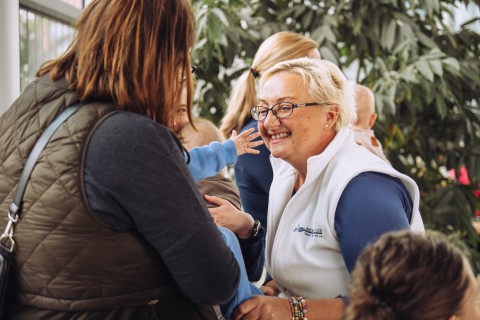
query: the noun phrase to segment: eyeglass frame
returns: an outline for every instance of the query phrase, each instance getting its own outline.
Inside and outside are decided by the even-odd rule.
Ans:
[[[332,105],[332,103],[324,103],[314,102],[301,104],[297,104],[287,101],[283,101],[273,105],[273,106],[269,108],[261,106],[255,106],[251,108],[250,112],[254,120],[261,122],[265,121],[268,116],[268,113],[271,111],[274,116],[279,119],[284,119],[290,117],[293,113],[294,109],[301,107],[317,106],[326,105]],[[274,108],[278,105],[284,104],[282,103],[287,103],[292,105],[291,112],[289,115],[280,117],[277,114],[278,111],[274,111],[273,108]],[[267,112],[264,119],[260,120],[255,115],[254,109],[256,109],[257,108],[263,108],[267,110]]]

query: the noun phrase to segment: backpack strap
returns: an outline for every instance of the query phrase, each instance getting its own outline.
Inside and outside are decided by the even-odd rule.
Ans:
[[[20,177],[18,185],[12,202],[9,208],[7,225],[3,233],[0,237],[0,245],[10,252],[13,252],[15,243],[13,236],[13,231],[15,223],[17,223],[21,210],[22,201],[28,181],[40,155],[52,136],[62,123],[66,121],[66,120],[83,106],[81,102],[76,102],[64,110],[51,122],[38,139],[28,157]]]

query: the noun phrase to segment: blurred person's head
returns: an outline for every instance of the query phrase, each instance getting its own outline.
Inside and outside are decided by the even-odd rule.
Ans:
[[[325,60],[304,58],[300,58],[279,63],[266,71],[260,80],[257,106],[252,111],[252,115],[259,121],[258,128],[267,147],[271,152],[272,156],[283,159],[298,169],[306,164],[308,158],[321,153],[333,139],[339,129],[349,126],[356,116],[353,89],[339,68],[334,64]],[[270,108],[274,108],[273,112]]]
[[[187,123],[182,129],[179,134],[181,140],[184,147],[188,150],[206,145],[214,141],[223,142],[224,139],[219,129],[209,120],[200,118],[195,118],[191,123]],[[225,200],[229,201],[233,205],[240,210],[241,206],[239,191],[235,184],[231,179],[224,176],[225,172],[225,168],[220,173],[202,180],[196,182],[198,188],[201,195],[212,195],[220,197]],[[207,207],[215,207],[217,206],[205,200]]]
[[[357,120],[354,126],[361,129],[371,129],[374,125],[377,118],[377,114],[375,112],[375,100],[373,92],[367,87],[362,85],[357,84],[355,87],[356,102],[357,112]]]
[[[303,57],[320,58],[320,54],[318,50],[318,44],[314,41],[300,34],[294,32],[284,31],[274,34],[269,37],[261,44],[256,53],[250,69],[244,72],[237,80],[230,96],[227,111],[222,121],[222,125],[220,129],[225,137],[229,137],[233,129],[239,133],[247,120],[251,119],[250,110],[256,102],[257,91],[256,90],[255,79],[260,77],[266,70],[275,64],[282,61]]]
[[[71,89],[77,92],[82,102],[95,101],[113,102],[122,110],[143,114],[162,124],[172,127],[179,94],[183,84],[187,86],[187,110],[191,114],[192,88],[192,78],[190,70],[190,51],[195,41],[195,18],[190,2],[186,0],[93,0],[83,11],[78,21],[75,37],[66,52],[60,57],[44,64],[37,73],[38,77],[50,72],[50,77],[55,80],[65,77]]]
[[[346,309],[344,320],[360,319],[365,320],[400,319],[431,320],[443,319],[448,320],[471,320],[480,319],[480,310],[478,305],[479,285],[474,276],[469,263],[461,251],[454,246],[445,236],[434,232],[429,232],[425,235],[406,230],[387,233],[382,236],[373,244],[368,246],[361,254],[351,275],[349,290],[350,302]]]
[[[222,142],[224,139],[221,133],[217,127],[209,120],[200,118],[195,118],[192,122],[185,125],[180,132],[180,136],[183,144],[187,150],[189,150],[195,147],[205,146],[214,141]]]

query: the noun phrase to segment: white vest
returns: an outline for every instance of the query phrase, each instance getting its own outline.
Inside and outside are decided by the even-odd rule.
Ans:
[[[380,172],[400,179],[406,187],[413,201],[413,210],[410,229],[423,232],[424,228],[419,209],[419,191],[415,182],[409,177],[398,172],[381,159],[355,143],[350,129],[341,129],[326,149],[319,155],[310,157],[307,162],[307,174],[304,184],[292,198],[292,194],[295,177],[295,169],[285,161],[271,157],[274,177],[270,190],[268,212],[268,229],[266,239],[266,269],[282,290],[281,296],[302,296],[306,298],[333,298],[339,295],[346,295],[349,276],[341,253],[334,226],[336,208],[343,191],[352,178],[363,172]]]

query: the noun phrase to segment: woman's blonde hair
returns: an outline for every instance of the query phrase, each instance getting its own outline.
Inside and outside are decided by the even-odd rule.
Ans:
[[[37,77],[49,73],[53,81],[65,76],[70,88],[77,92],[82,102],[95,101],[114,102],[120,110],[126,110],[146,115],[156,121],[168,126],[172,125],[174,112],[182,85],[180,78],[188,82],[187,103],[191,119],[192,89],[192,78],[190,72],[190,51],[195,41],[195,18],[190,2],[186,0],[93,0],[83,11],[76,25],[76,34],[70,46],[62,56],[46,63],[37,71]]]
[[[429,231],[426,235],[414,233],[408,230],[386,233],[372,245],[368,246],[361,254],[351,275],[349,290],[350,302],[342,319],[347,320],[397,320],[404,319],[427,320],[446,319],[454,315],[459,315],[468,290],[472,283],[468,272],[468,262],[462,253],[448,241],[446,237],[436,232]]]
[[[309,102],[316,102],[321,104],[325,104],[324,108],[330,108],[329,104],[338,106],[338,117],[335,123],[335,131],[348,126],[356,120],[355,98],[354,87],[347,80],[339,68],[334,64],[326,60],[304,58],[300,58],[278,63],[266,71],[259,81],[259,94],[261,93],[264,83],[274,75],[283,72],[293,73],[301,76],[306,87],[309,87],[309,93],[314,101],[306,101]]]
[[[318,48],[318,44],[314,41],[300,34],[294,32],[284,31],[275,34],[266,39],[261,45],[255,55],[251,68],[247,70],[240,76],[235,85],[230,96],[227,111],[223,119],[220,129],[225,137],[229,137],[233,129],[239,132],[249,118],[251,118],[250,109],[255,105],[257,96],[255,84],[255,78],[260,76],[269,68],[278,62],[308,56],[311,51]]]

